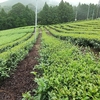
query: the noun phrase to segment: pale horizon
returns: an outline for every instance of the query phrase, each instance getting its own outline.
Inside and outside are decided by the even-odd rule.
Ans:
[[[78,5],[79,3],[83,3],[90,4],[91,3],[98,4],[99,0],[63,0],[66,1],[73,5]],[[49,1],[45,0],[43,1],[46,1],[51,4],[54,3],[52,4],[56,3],[60,3],[61,0],[47,0]],[[0,0],[0,3],[2,3],[6,1],[11,1],[9,0]],[[41,0],[37,0],[39,1]],[[18,0],[16,0],[16,1],[17,1]]]

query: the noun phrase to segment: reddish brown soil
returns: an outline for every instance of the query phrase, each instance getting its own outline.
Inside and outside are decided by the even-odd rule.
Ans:
[[[22,93],[24,93],[28,91],[30,91],[38,86],[37,85],[33,80],[34,80],[34,75],[30,74],[30,73],[33,69],[36,64],[38,64],[38,62],[36,58],[39,57],[38,51],[39,49],[40,44],[40,40],[41,34],[40,34],[37,40],[37,41],[32,49],[29,53],[24,60],[19,63],[15,72],[14,71],[14,75],[13,73],[10,78],[6,79],[3,83],[1,87],[0,85],[0,100],[22,100]]]

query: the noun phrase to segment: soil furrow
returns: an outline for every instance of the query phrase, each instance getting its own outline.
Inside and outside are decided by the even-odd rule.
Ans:
[[[21,100],[22,98],[22,93],[26,93],[24,92],[30,91],[38,86],[37,85],[33,80],[34,80],[34,75],[33,75],[29,73],[33,70],[34,66],[38,64],[38,62],[36,58],[40,57],[39,56],[38,50],[39,50],[41,38],[41,34],[40,34],[35,44],[32,49],[23,61],[20,62],[17,67],[15,73],[14,71],[14,75],[13,73],[10,78],[7,78],[3,83],[1,87],[0,85],[0,100]]]

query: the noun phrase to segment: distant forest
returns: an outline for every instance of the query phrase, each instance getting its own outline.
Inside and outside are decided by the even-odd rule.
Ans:
[[[45,3],[43,8],[42,10],[38,12],[38,24],[44,25],[55,24],[68,22],[78,20],[95,19],[100,17],[100,7],[99,5],[91,4],[87,5],[89,4],[80,4],[80,2],[78,6],[73,6],[68,3],[69,2],[65,2],[62,0],[61,1],[59,4],[60,5],[54,6],[50,6],[46,3]],[[13,5],[11,10],[7,12],[2,8],[1,7],[0,14],[0,30],[8,29],[13,28],[24,26],[34,25],[35,23],[35,11],[33,9],[29,8],[28,4],[27,6],[26,6],[21,3],[16,3],[18,4]]]

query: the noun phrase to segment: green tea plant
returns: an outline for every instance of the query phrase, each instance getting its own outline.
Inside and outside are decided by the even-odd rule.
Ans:
[[[100,98],[100,74],[99,76],[100,70],[100,61],[95,59],[95,57],[92,53],[88,52],[84,55],[79,49],[77,46],[74,46],[68,42],[59,40],[51,36],[49,36],[43,31],[42,37],[42,41],[41,45],[42,45],[40,52],[40,60],[39,58],[40,64],[35,67],[42,72],[42,76],[38,76],[34,71],[32,73],[36,75],[35,81],[37,82],[38,86],[37,90],[35,90],[35,95],[33,98],[33,100],[99,100]]]
[[[21,38],[27,34],[30,33],[32,33],[33,29],[30,27],[32,26],[28,27],[24,27],[12,29],[1,31],[0,32],[0,46],[5,44],[10,43]]]
[[[63,40],[68,40],[75,44],[76,45],[85,46],[89,46],[95,48],[100,48],[100,40],[99,35],[100,37],[99,31],[98,33],[97,28],[95,32],[95,27],[96,25],[94,26],[93,27],[91,30],[87,31],[84,29],[84,32],[82,29],[82,31],[77,28],[78,30],[77,32],[76,27],[74,31],[70,30],[72,31],[67,30],[69,31],[66,30],[66,33],[62,31],[62,32],[58,32],[57,30],[58,30],[58,28],[57,29],[56,31],[55,29],[57,28],[52,28],[51,28],[47,26],[44,27],[54,36]],[[79,26],[83,28],[84,26],[85,25],[82,26]],[[59,29],[60,30],[60,31],[63,29]],[[98,24],[96,24],[99,25],[99,21]],[[79,24],[81,25],[81,23]]]
[[[10,43],[8,43],[4,45],[0,46],[0,53],[4,52],[19,44],[23,42],[32,36],[32,33],[29,33],[27,34],[21,38],[16,40],[17,41],[14,41]]]
[[[34,35],[32,35],[32,31],[30,35],[30,33],[25,36],[21,39],[18,39],[15,43],[15,41],[10,44],[8,44],[8,47],[12,46],[10,47],[12,48],[10,48],[7,50],[6,50],[0,54],[0,81],[8,77],[10,77],[8,76],[12,73],[10,72],[15,69],[19,61],[20,61],[25,58],[25,57],[28,53],[28,52],[33,46],[36,40],[34,40]],[[36,37],[38,37],[38,33],[37,32]],[[14,45],[15,44],[17,45]]]

